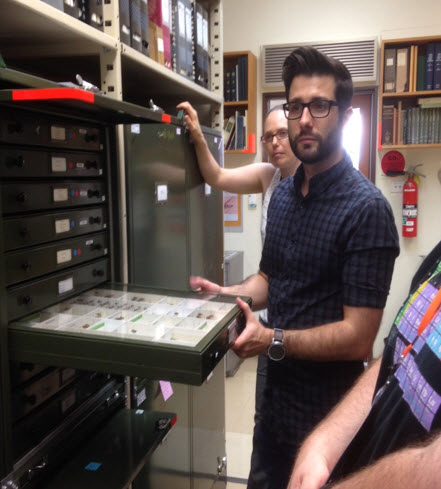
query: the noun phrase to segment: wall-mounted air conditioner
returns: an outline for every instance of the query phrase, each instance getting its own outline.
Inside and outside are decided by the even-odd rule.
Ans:
[[[271,89],[275,91],[283,90],[283,84],[281,76],[282,72],[282,67],[285,59],[295,47],[307,44],[316,48],[326,54],[343,62],[349,70],[356,86],[371,86],[378,83],[378,61],[379,55],[378,51],[377,38],[368,38],[359,40],[339,42],[305,43],[282,44],[276,45],[262,45],[262,64],[263,70],[262,89],[266,90]]]

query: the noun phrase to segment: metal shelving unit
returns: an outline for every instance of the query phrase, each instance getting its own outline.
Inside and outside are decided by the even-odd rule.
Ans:
[[[143,99],[146,107],[151,97],[168,111],[173,108],[177,101],[188,100],[196,106],[208,104],[211,108],[211,121],[204,120],[203,124],[217,127],[220,122],[218,115],[221,109],[223,88],[222,83],[222,0],[207,1],[206,5],[210,10],[210,29],[211,68],[212,78],[210,91],[188,80],[121,42],[119,36],[118,0],[112,0],[104,3],[104,33],[39,0],[2,0],[0,7],[0,15],[2,22],[0,29],[0,51],[6,62],[12,58],[14,63],[23,66],[28,65],[33,71],[40,70],[36,75],[56,81],[73,81],[73,68],[84,69],[91,82],[98,81],[103,93],[119,100]],[[64,59],[65,63],[55,65],[54,61]],[[68,72],[72,75],[66,79],[57,79],[57,77],[68,76]],[[139,94],[144,91],[143,98]]]
[[[75,74],[80,73],[84,79],[100,87],[103,93],[116,101],[127,101],[146,107],[150,98],[168,113],[174,115],[176,103],[188,99],[199,111],[203,125],[222,128],[223,98],[222,13],[222,0],[201,0],[210,12],[211,85],[209,90],[189,81],[122,43],[119,37],[119,0],[107,0],[103,3],[105,26],[102,32],[70,16],[39,0],[0,0],[0,52],[8,67],[17,70],[17,81],[10,71],[10,81],[5,82],[0,72],[1,88],[35,87],[54,86],[61,82],[75,82]],[[116,126],[116,154],[119,192],[117,192],[121,221],[118,231],[121,235],[117,240],[121,243],[121,260],[124,265],[121,280],[127,283],[127,250],[125,174],[124,155],[124,136],[122,126]],[[0,329],[1,368],[0,387],[0,404],[7,404],[10,389],[7,355],[8,348],[6,327]],[[5,449],[10,443],[10,433],[4,419],[10,419],[10,413],[4,411],[0,417],[0,475],[10,470],[11,459],[5,455]],[[28,73],[25,86],[19,84],[20,72]],[[195,387],[180,385],[177,390],[185,388],[189,398]],[[213,376],[222,376],[215,385],[221,385],[223,381],[223,371],[218,370]],[[211,385],[204,383],[201,389],[213,388],[213,380]],[[3,264],[0,259],[0,276],[4,276]],[[185,432],[183,447],[191,435]],[[174,438],[170,437],[168,443],[173,449]],[[198,424],[193,420],[193,424],[197,432]],[[0,291],[4,289],[4,284],[0,284]],[[56,83],[49,83],[44,80],[51,80]],[[7,323],[3,317],[1,323]],[[189,483],[186,475],[185,484]]]

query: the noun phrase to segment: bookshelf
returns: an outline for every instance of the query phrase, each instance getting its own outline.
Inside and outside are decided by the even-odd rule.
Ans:
[[[257,70],[256,56],[250,51],[240,51],[236,52],[228,52],[223,54],[224,72],[224,103],[223,107],[224,123],[224,136],[225,152],[229,154],[256,154],[256,104],[257,100],[256,96]],[[233,134],[230,139],[225,132],[225,123],[229,120],[229,125],[233,124],[233,131],[236,133],[236,127],[245,124],[247,128],[243,130],[243,137],[239,137],[239,146],[237,142],[236,134]],[[242,121],[239,119],[239,125],[236,121],[242,116]],[[230,140],[234,138],[234,142]]]
[[[102,2],[103,16],[103,26],[100,30],[40,0],[0,0],[1,19],[0,52],[8,67],[57,82],[75,82],[75,74],[80,73],[84,79],[99,87],[104,94],[116,99],[147,106],[150,98],[171,115],[176,113],[176,104],[187,99],[198,109],[208,112],[201,122],[205,125],[220,129],[222,125],[222,88],[219,82],[222,71],[222,0],[201,0],[197,3],[203,5],[209,14],[209,33],[208,44],[210,55],[210,80],[207,86],[202,86],[191,79],[172,70],[123,41],[121,37],[121,19],[118,0],[107,0]]]
[[[441,35],[430,37],[407,38],[382,41],[381,52],[380,112],[380,119],[378,131],[378,149],[441,148]]]

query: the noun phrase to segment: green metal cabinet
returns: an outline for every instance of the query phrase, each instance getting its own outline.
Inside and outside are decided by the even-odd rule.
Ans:
[[[129,279],[131,283],[155,287],[189,289],[188,279],[190,275],[201,275],[217,283],[223,283],[223,231],[222,192],[214,189],[205,184],[198,169],[194,150],[187,133],[180,124],[133,124],[125,127],[125,139],[127,170],[128,230],[129,238]],[[204,128],[206,137],[218,154],[222,140],[219,133]]]
[[[57,87],[52,83],[0,68],[0,85],[50,87],[56,91],[24,93],[9,89],[0,91],[0,179],[2,186],[0,205],[6,206],[1,218],[0,269],[0,482],[8,488],[47,472],[38,489],[64,487],[61,481],[68,480],[72,487],[121,488],[132,482],[137,489],[170,487],[194,489],[209,489],[223,473],[224,438],[224,356],[240,322],[240,310],[231,296],[209,296],[188,290],[188,275],[200,274],[222,283],[222,194],[204,184],[196,165],[194,151],[182,122],[171,116],[81,91]],[[63,432],[62,426],[51,432],[43,447],[36,447],[19,461],[13,459],[10,365],[23,362],[84,372],[101,372],[109,376],[109,383],[96,394],[99,403],[84,421],[79,416],[69,418],[69,429]],[[162,338],[135,335],[138,317],[125,318],[121,308],[120,329],[86,314],[66,320],[71,307],[85,305],[84,298],[98,290],[117,295],[162,294],[174,300],[216,302],[226,307],[207,330],[202,322],[196,323],[196,331],[184,334],[165,317]],[[123,215],[119,205],[119,176],[115,158],[114,124],[126,124],[126,155],[129,232],[129,285],[122,283],[121,223]],[[133,381],[129,377],[147,378],[150,388],[146,408],[124,409],[125,399],[124,386]],[[99,461],[94,456],[106,445],[121,449],[124,476],[114,476],[112,456]],[[222,142],[219,134],[205,128],[208,143],[222,165]],[[158,381],[171,381],[175,393],[166,403],[158,393]],[[72,253],[85,245],[94,251],[86,256]],[[165,436],[173,421],[173,413],[177,414],[177,424]],[[163,416],[167,431],[157,430]],[[104,422],[108,428],[98,433]]]

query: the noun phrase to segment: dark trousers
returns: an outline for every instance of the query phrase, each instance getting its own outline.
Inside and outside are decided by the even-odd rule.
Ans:
[[[280,447],[274,444],[274,437],[268,436],[263,428],[262,421],[262,409],[263,395],[267,378],[267,369],[268,357],[262,354],[258,359],[258,363],[256,381],[256,407],[254,419],[255,423],[253,435],[253,451],[252,451],[250,472],[248,480],[247,489],[286,489],[289,479],[294,461],[295,454],[288,450],[280,450]]]

